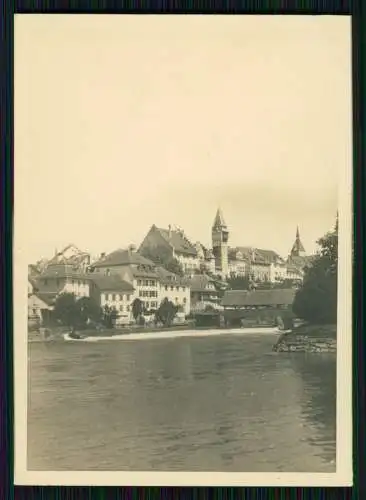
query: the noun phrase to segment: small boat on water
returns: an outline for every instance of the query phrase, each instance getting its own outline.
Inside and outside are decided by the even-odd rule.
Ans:
[[[75,331],[72,331],[64,335],[64,339],[67,340],[82,340],[88,337],[86,336],[81,334]]]

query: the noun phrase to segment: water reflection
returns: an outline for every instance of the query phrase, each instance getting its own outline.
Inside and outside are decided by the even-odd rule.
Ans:
[[[101,342],[97,344],[33,344],[30,349],[30,369],[28,455],[30,468],[52,470],[197,470],[259,472],[334,471],[331,459],[335,452],[335,360],[323,362],[315,355],[311,357],[272,353],[273,336],[249,336],[166,339],[134,342]]]
[[[307,437],[312,444],[320,444],[319,449],[326,460],[335,462],[335,450],[332,444],[336,439],[336,355],[332,353],[306,354],[292,355],[291,360],[295,371],[302,379],[304,383],[304,397],[301,402],[303,417],[313,432],[309,433]]]

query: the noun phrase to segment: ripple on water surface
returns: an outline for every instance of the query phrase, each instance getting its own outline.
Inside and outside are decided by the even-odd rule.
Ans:
[[[271,353],[274,335],[245,336],[186,337],[139,342],[55,343],[35,343],[30,345],[28,447],[28,468],[35,470],[181,470],[263,472],[335,472],[336,370],[335,356]]]

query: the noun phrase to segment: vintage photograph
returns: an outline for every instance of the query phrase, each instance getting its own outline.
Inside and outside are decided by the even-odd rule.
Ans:
[[[16,482],[46,484],[143,484],[144,480],[182,484],[246,484],[263,484],[267,477],[292,485],[343,484],[351,483],[351,283],[352,103],[350,18],[336,16],[183,16],[17,15],[15,21],[15,224],[14,257],[15,460]]]

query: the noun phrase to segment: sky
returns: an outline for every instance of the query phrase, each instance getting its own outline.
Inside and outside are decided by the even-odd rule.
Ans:
[[[151,225],[182,227],[189,238],[210,246],[212,224],[217,208],[221,207],[230,232],[228,244],[272,249],[284,256],[288,255],[298,226],[306,251],[311,254],[316,248],[316,240],[334,226],[340,190],[339,172],[352,168],[351,117],[351,61],[350,18],[336,16],[175,16],[39,15],[15,15],[15,229],[17,244],[30,262],[53,256],[55,250],[72,243],[94,255],[141,242]]]

